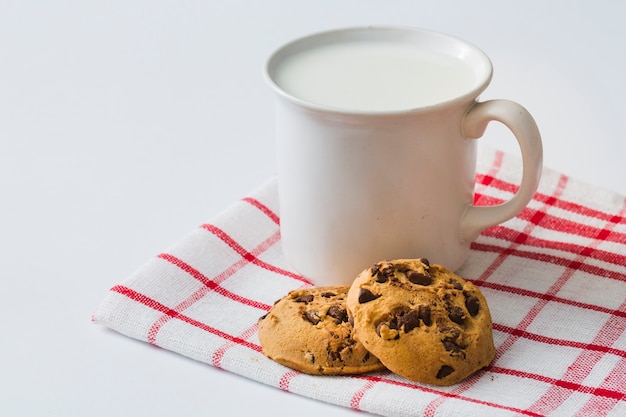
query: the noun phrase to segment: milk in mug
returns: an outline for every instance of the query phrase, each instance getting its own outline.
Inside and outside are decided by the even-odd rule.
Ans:
[[[309,103],[352,111],[373,111],[380,112],[408,110],[432,105],[453,99],[470,91],[477,83],[477,77],[464,61],[458,57],[414,45],[381,41],[354,41],[324,45],[298,52],[286,58],[275,70],[274,76],[276,83],[288,93]]]

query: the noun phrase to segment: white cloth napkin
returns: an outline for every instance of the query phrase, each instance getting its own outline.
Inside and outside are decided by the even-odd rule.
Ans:
[[[539,189],[529,206],[514,219],[484,231],[474,243],[468,260],[457,273],[481,287],[491,309],[497,355],[491,366],[458,385],[444,388],[413,383],[388,371],[355,376],[310,376],[281,366],[262,355],[257,335],[257,321],[277,299],[293,289],[311,284],[292,270],[282,255],[279,228],[279,211],[275,178],[270,179],[248,197],[242,199],[147,262],[123,282],[111,288],[93,315],[93,321],[126,335],[289,392],[385,416],[626,416],[626,198],[609,191],[599,189],[545,168]],[[480,148],[476,192],[477,205],[493,204],[509,199],[516,190],[521,170],[519,158],[495,150]]]

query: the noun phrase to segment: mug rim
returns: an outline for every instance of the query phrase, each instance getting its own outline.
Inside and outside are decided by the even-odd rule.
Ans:
[[[321,112],[348,115],[369,115],[376,116],[413,114],[437,109],[474,100],[484,91],[491,81],[493,74],[493,67],[490,59],[481,49],[469,42],[454,36],[431,30],[413,27],[397,26],[370,25],[341,28],[315,32],[292,40],[282,45],[271,54],[267,60],[264,69],[264,78],[277,95],[300,107]],[[367,33],[372,36],[383,32],[387,32],[386,36],[391,36],[393,31],[398,36],[403,34],[407,36],[424,35],[434,37],[470,51],[483,63],[482,75],[470,89],[450,99],[423,106],[402,109],[384,110],[366,110],[337,107],[313,102],[296,96],[285,90],[274,78],[274,72],[284,58],[296,53],[321,44],[321,40],[349,40],[351,35],[356,40],[359,34]],[[385,39],[381,36],[378,40]]]

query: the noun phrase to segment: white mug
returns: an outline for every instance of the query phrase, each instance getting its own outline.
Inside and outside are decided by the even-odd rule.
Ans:
[[[364,27],[323,32],[299,39],[276,50],[266,65],[266,79],[276,94],[276,136],[281,239],[284,254],[295,269],[318,285],[350,285],[358,273],[380,260],[404,258],[425,258],[455,271],[466,260],[471,242],[486,228],[512,218],[527,205],[537,188],[542,169],[542,145],[539,131],[531,115],[519,104],[505,100],[477,101],[478,96],[488,85],[492,76],[492,64],[483,52],[471,44],[447,35],[417,29],[388,27]],[[511,130],[519,142],[523,163],[523,174],[519,190],[509,201],[497,206],[473,206],[476,158],[476,141],[491,120],[500,121]]]

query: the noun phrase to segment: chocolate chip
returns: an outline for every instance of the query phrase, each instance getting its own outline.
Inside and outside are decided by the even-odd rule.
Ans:
[[[331,361],[335,361],[341,359],[341,355],[339,350],[337,350],[335,351],[329,348],[327,349],[327,353]],[[338,348],[341,349],[341,347]]]
[[[418,311],[418,316],[426,326],[430,326],[432,324],[430,307],[425,305],[420,305]]]
[[[388,281],[388,276],[384,274],[379,272],[376,276],[376,282],[379,283],[384,283]]]
[[[317,325],[321,320],[319,313],[317,310],[308,310],[303,313],[304,318],[314,325]]]
[[[475,316],[478,314],[479,308],[479,301],[477,297],[475,296],[467,296],[465,300],[465,305],[467,309],[471,316]]]
[[[258,320],[258,321],[262,321],[263,320],[267,317],[269,313],[265,313],[267,314],[261,316]]]
[[[456,280],[455,279],[451,279],[450,282],[452,285],[454,289],[458,290],[462,290],[463,288],[461,284]]]
[[[450,366],[446,365],[443,365],[439,370],[436,376],[437,379],[441,379],[444,378],[454,372],[454,368]]]
[[[454,322],[458,324],[463,324],[463,319],[464,321],[465,316],[464,312],[462,308],[457,306],[450,306],[448,309],[448,315],[450,319]]]
[[[324,292],[320,294],[322,295],[321,296],[325,298],[329,298],[338,295],[332,292]]]
[[[358,298],[358,302],[361,304],[369,302],[378,298],[382,295],[378,294],[374,294],[369,290],[361,287],[360,292]]]
[[[452,326],[438,326],[438,331],[443,334],[446,338],[451,339],[455,339],[459,337],[461,332],[459,328]]]
[[[425,265],[428,267],[430,267],[430,263],[428,259],[426,258],[420,258],[419,261],[420,261]]]
[[[305,294],[307,295],[302,295],[295,298],[296,303],[297,302],[301,302],[307,304],[312,301],[313,301],[314,297],[312,294]]]
[[[395,273],[393,267],[389,265],[381,269],[381,265],[377,263],[372,271],[372,275],[376,278],[376,283],[384,283],[395,278]]]
[[[413,310],[409,310],[401,313],[397,317],[397,325],[398,329],[403,328],[405,333],[407,333],[419,326],[419,315],[417,311]]]
[[[442,342],[446,351],[448,351],[452,353],[457,353],[462,351],[462,347],[457,344],[454,340],[448,339],[444,339]]]
[[[430,285],[432,282],[432,278],[429,276],[412,270],[406,272],[406,276],[408,280],[414,284],[425,286]]]
[[[397,340],[400,336],[398,332],[397,319],[395,318],[388,322],[383,321],[379,323],[376,327],[376,334],[385,340]]]
[[[362,360],[363,363],[367,362],[370,358],[370,354],[367,350]]]
[[[336,305],[332,305],[328,310],[327,315],[336,319],[337,324],[348,321],[348,317],[347,310],[340,307]]]

